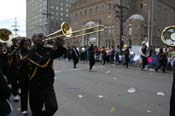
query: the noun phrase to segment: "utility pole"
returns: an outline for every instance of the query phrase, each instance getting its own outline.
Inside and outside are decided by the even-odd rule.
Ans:
[[[115,4],[114,7],[116,10],[116,17],[119,17],[120,23],[120,34],[119,39],[120,49],[120,53],[122,53],[123,43],[123,24],[124,20],[123,17],[124,19],[123,13],[123,9],[125,9],[123,8],[128,9],[127,7],[123,6],[122,1],[123,0],[120,0],[120,4]]]
[[[123,37],[122,39],[123,35],[123,11],[122,0],[120,0],[120,7],[119,5],[120,11],[120,53],[121,53],[123,46]]]
[[[16,33],[20,30],[16,27],[20,27],[17,25],[17,20],[15,16],[15,24],[11,26],[14,27],[13,31],[15,32],[15,36],[16,38],[18,34]]]
[[[45,34],[48,35],[49,29],[48,31],[49,27],[49,16],[53,14],[49,13],[48,7],[49,9],[48,5],[49,7],[48,2],[48,0],[46,0],[46,10],[47,8],[46,12],[44,12],[41,14],[46,16],[46,30]]]

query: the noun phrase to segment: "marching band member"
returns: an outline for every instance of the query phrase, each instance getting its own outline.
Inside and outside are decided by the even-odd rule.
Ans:
[[[170,105],[169,116],[175,116],[175,63],[174,61],[173,68],[173,81],[172,85],[171,92]]]
[[[73,68],[77,68],[76,65],[78,64],[79,60],[79,56],[80,56],[79,52],[76,47],[77,46],[73,46],[72,49],[71,55],[73,60]]]
[[[159,64],[156,68],[155,71],[157,72],[159,68],[163,66],[162,72],[165,73],[165,70],[167,62],[167,53],[169,52],[165,51],[164,53],[163,48],[160,48],[159,53]]]
[[[54,77],[55,75],[53,67],[53,60],[65,54],[66,54],[66,50],[63,46],[64,42],[62,38],[57,38],[55,43],[54,44],[53,48],[44,47],[44,34],[40,33],[38,33],[33,35],[32,40],[34,44],[34,45],[30,50],[28,55],[28,59],[30,64],[31,70],[31,74],[29,82],[29,98],[30,106],[33,116],[49,116],[54,115],[58,108],[56,97],[54,89]],[[45,108],[43,111],[43,107],[45,106]]]
[[[6,58],[6,57],[3,52],[2,49],[2,43],[0,43],[0,65],[1,63],[0,68],[0,116],[6,116],[10,114],[11,114],[12,110],[11,103],[10,104],[9,99],[11,95],[11,89],[8,85],[8,81],[6,77],[5,71],[7,70],[7,59],[3,59],[5,58]]]
[[[95,55],[94,57],[95,53],[95,48],[93,44],[92,43],[88,50],[89,60],[89,70],[90,72],[95,64]]]
[[[19,47],[19,38],[13,38],[12,41],[12,46],[10,46],[9,51],[9,67],[8,74],[8,78],[12,87],[12,95],[15,97],[13,98],[15,102],[18,102],[19,100],[19,94],[18,89],[19,91],[18,82],[17,67],[16,69],[17,65],[16,53]]]
[[[20,40],[19,50],[17,52],[16,57],[17,55],[17,59],[18,67],[17,74],[19,78],[19,83],[21,91],[20,97],[21,99],[21,114],[25,116],[27,115],[27,113],[28,107],[27,109],[28,103],[28,90],[29,78],[28,73],[29,69],[27,63],[28,63],[27,61],[27,57],[28,51],[31,45],[31,43],[30,39],[24,38],[22,38],[21,42]]]
[[[142,66],[141,70],[143,71],[145,67],[148,63],[147,58],[148,58],[147,54],[148,52],[148,48],[145,41],[143,41],[142,44],[142,46],[140,50],[142,61]]]
[[[126,43],[123,47],[124,60],[124,64],[123,62],[124,68],[126,65],[126,68],[128,68],[129,60],[130,53],[129,48],[127,44]]]

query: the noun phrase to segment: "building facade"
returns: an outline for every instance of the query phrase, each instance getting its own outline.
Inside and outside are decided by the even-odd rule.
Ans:
[[[71,4],[75,2],[77,0],[27,0],[26,5],[27,6],[26,9],[26,33],[27,37],[31,38],[34,33],[39,32],[45,33],[47,35],[51,33],[56,31],[56,30],[60,29],[61,25],[62,22],[64,21],[69,22],[69,10],[71,6]]]
[[[70,15],[71,25],[74,31],[80,29],[93,25],[104,25],[106,30],[102,32],[98,32],[94,34],[68,39],[66,39],[66,43],[69,45],[83,46],[87,46],[93,43],[99,47],[105,46],[106,47],[116,46],[120,44],[120,21],[119,17],[120,13],[120,1],[122,1],[123,11],[123,25],[124,31],[122,37],[122,41],[127,44],[136,45],[141,45],[141,41],[148,41],[150,45],[157,47],[163,46],[162,41],[161,43],[160,37],[162,30],[167,26],[175,24],[175,5],[174,7],[175,1],[173,0],[77,0],[72,6],[70,10]]]

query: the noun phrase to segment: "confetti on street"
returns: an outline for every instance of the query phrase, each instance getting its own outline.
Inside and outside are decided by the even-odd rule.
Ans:
[[[116,80],[118,78],[112,78],[112,80]]]
[[[106,74],[109,74],[110,73],[109,69],[107,72],[106,70]]]
[[[99,98],[103,98],[103,96],[102,95],[98,95]]]
[[[112,107],[111,110],[111,112],[116,112],[116,108],[114,107]]]
[[[160,96],[164,96],[166,95],[162,92],[157,92],[157,95]]]
[[[83,98],[83,96],[82,95],[78,95],[79,98]]]
[[[150,113],[152,111],[148,110],[147,109],[147,113]]]
[[[135,93],[136,91],[136,89],[135,88],[132,88],[128,89],[128,92],[131,93]]]

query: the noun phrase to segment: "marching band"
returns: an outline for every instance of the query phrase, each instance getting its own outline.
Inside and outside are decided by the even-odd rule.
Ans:
[[[33,34],[32,40],[25,37],[12,38],[12,42],[13,44],[9,47],[6,45],[4,40],[1,41],[0,46],[0,61],[1,65],[0,70],[1,74],[6,76],[9,84],[11,84],[12,88],[12,93],[14,97],[14,101],[18,102],[19,100],[18,96],[20,95],[21,107],[21,112],[23,115],[27,115],[28,108],[28,99],[33,116],[45,116],[52,115],[58,110],[58,106],[54,89],[53,85],[54,81],[54,75],[55,77],[54,71],[52,67],[54,59],[63,56],[67,56],[68,52],[64,45],[64,40],[56,34],[55,40],[51,47],[45,47],[45,38],[44,34],[40,33]],[[141,70],[143,71],[147,65],[151,62],[152,55],[154,51],[151,47],[149,47],[145,41],[143,41],[139,50],[142,60],[142,65]],[[89,71],[92,70],[96,60],[95,56],[96,52],[101,52],[102,57],[101,58],[103,65],[105,64],[107,56],[107,51],[104,46],[101,51],[95,48],[92,44],[87,50],[89,57],[86,59],[89,59]],[[155,69],[156,73],[160,67],[163,66],[162,72],[165,72],[165,68],[167,60],[167,56],[170,52],[170,50],[163,50],[163,48],[160,48],[159,57],[159,65]],[[124,55],[123,65],[128,69],[130,59],[130,55],[134,55],[133,50],[132,52],[126,44],[123,48],[122,53],[117,52],[118,58],[122,54]],[[175,71],[174,70],[173,76],[174,80],[173,81],[171,97],[170,102],[170,116],[175,116]],[[76,66],[79,61],[79,58],[81,55],[80,51],[74,46],[70,51],[69,56],[69,60],[72,56],[74,64],[73,63],[73,68],[77,68]],[[115,48],[110,48],[114,51],[112,59],[116,56],[115,54]],[[19,87],[22,90],[19,94]],[[45,104],[45,110],[42,109]],[[86,51],[85,47],[82,51]],[[65,28],[69,30],[70,28]],[[7,96],[6,100],[9,98]],[[8,114],[11,111],[9,110]],[[170,46],[172,47],[172,43]],[[53,36],[53,34],[50,35]],[[0,114],[1,116],[1,111]]]

